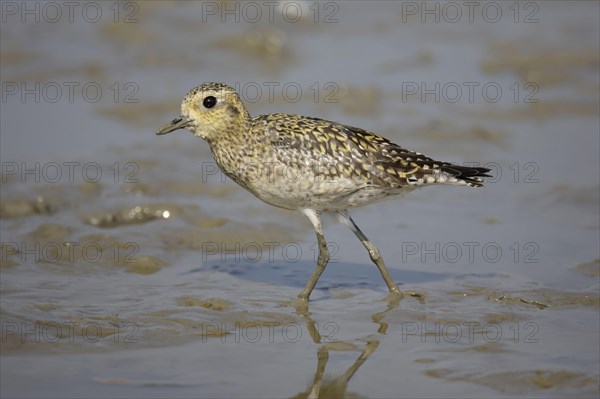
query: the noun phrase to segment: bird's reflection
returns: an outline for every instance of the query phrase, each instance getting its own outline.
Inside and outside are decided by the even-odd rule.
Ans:
[[[349,396],[356,398],[360,396],[356,394],[347,394],[347,385],[354,374],[375,351],[379,344],[379,340],[374,339],[368,341],[365,347],[359,356],[355,361],[344,373],[337,377],[333,378],[324,378],[324,374],[329,355],[329,350],[327,344],[321,346],[317,353],[318,359],[317,370],[315,374],[313,383],[308,387],[306,391],[300,393],[292,398],[305,398],[311,399],[324,398],[343,398]]]
[[[350,380],[356,372],[376,350],[380,343],[380,339],[371,335],[363,339],[366,341],[366,345],[358,357],[350,367],[342,374],[334,378],[325,377],[325,371],[329,356],[330,345],[322,343],[322,338],[307,306],[297,307],[297,313],[306,320],[307,328],[314,343],[321,345],[316,354],[318,359],[316,372],[312,384],[304,391],[292,397],[296,399],[305,398],[313,399],[320,398],[341,398],[349,396],[356,397],[360,397],[356,394],[347,394],[347,386]],[[377,332],[382,335],[386,334],[388,328],[388,324],[385,320],[385,315],[394,309],[399,305],[401,298],[396,295],[387,298],[387,306],[385,310],[376,313],[371,316],[372,320],[377,326]],[[410,296],[418,296],[418,294],[409,293]]]

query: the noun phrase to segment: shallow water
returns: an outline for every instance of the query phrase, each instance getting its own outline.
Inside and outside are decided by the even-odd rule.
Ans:
[[[481,3],[470,23],[466,7],[458,19],[451,3],[429,3],[439,14],[424,14],[423,2],[281,3],[269,21],[268,7],[257,3],[92,3],[102,11],[98,22],[77,8],[70,23],[65,7],[59,19],[39,2],[40,23],[29,13],[21,23],[22,3],[3,9],[1,52],[3,94],[0,120],[2,169],[0,219],[2,258],[0,262],[1,397],[327,397],[597,397],[599,380],[600,236],[598,2],[520,2],[517,16],[510,2]],[[303,216],[266,206],[216,171],[207,144],[183,132],[157,138],[153,131],[176,116],[186,90],[203,81],[221,81],[238,86],[251,113],[286,112],[322,117],[373,130],[407,147],[446,161],[486,163],[496,175],[484,188],[430,187],[400,198],[353,211],[356,222],[378,246],[406,297],[398,303],[386,301],[386,287],[356,237],[330,219],[324,220],[333,258],[313,294],[308,313],[297,312],[292,302],[313,270],[317,246],[309,223]],[[303,17],[294,23],[296,6],[301,7]],[[492,23],[496,7],[503,15]]]

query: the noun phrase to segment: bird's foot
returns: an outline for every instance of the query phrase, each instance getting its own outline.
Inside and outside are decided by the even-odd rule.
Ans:
[[[306,296],[299,295],[295,303],[297,313],[301,315],[304,315],[308,313],[308,297]]]
[[[391,289],[389,294],[387,295],[385,299],[389,302],[399,302],[403,297],[404,299],[404,294],[397,288],[393,289]]]

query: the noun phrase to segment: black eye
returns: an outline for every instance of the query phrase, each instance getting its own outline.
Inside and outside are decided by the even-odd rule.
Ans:
[[[206,108],[211,108],[215,106],[217,102],[217,99],[213,96],[209,96],[203,99],[203,106]]]

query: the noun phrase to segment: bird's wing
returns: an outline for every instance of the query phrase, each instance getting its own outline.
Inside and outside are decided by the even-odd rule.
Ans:
[[[391,142],[385,138],[360,128],[340,124],[320,119],[291,115],[276,114],[265,116],[265,126],[269,132],[269,140],[272,146],[282,151],[292,151],[303,154],[305,164],[310,165],[319,164],[322,169],[336,169],[339,174],[345,177],[358,178],[370,185],[390,187],[402,187],[408,185],[420,185],[429,183],[463,181],[468,184],[479,185],[488,169],[461,166],[435,160],[417,152],[409,150]]]

